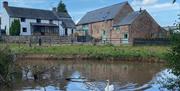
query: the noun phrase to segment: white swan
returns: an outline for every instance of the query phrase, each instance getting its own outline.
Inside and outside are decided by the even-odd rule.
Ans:
[[[105,89],[105,91],[114,91],[114,85],[110,85],[110,81],[108,79],[107,81],[107,85]]]

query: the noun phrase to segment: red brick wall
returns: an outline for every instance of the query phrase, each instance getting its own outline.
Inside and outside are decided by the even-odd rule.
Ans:
[[[114,24],[120,23],[118,22],[120,21],[130,13],[134,11],[130,5],[129,4],[128,2],[124,7],[123,5],[123,7],[119,12],[114,19]]]
[[[129,27],[130,26],[127,25],[119,27],[118,31],[115,27],[112,31],[111,36],[111,41],[112,39],[111,43],[115,44],[119,44],[123,41],[120,40],[124,38],[124,33],[128,33],[129,31]]]
[[[119,13],[115,16],[116,17],[112,20],[97,22],[89,24],[89,30],[88,32],[92,37],[100,39],[104,30],[106,31],[108,38],[110,38],[110,30],[114,28],[112,26],[115,24],[119,23],[120,19],[121,20],[131,12],[133,12],[133,10],[131,6],[127,3],[120,11],[119,9]],[[77,30],[82,30],[82,26],[81,28],[82,25],[78,25],[80,26],[77,26]],[[120,36],[116,33],[112,33],[113,36]]]
[[[130,38],[129,37],[130,40],[128,41],[132,42],[134,38],[158,38],[160,33],[162,32],[162,30],[158,23],[151,17],[153,16],[150,16],[148,12],[144,11],[143,11],[142,15],[139,16],[130,26],[129,36]]]

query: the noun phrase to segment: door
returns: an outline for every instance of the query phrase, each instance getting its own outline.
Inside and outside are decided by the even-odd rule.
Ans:
[[[74,34],[73,28],[71,31],[71,34]]]
[[[68,36],[68,30],[69,29],[65,28],[65,36]]]
[[[107,37],[105,29],[102,33],[102,42],[105,44],[107,41]]]
[[[122,42],[122,44],[128,44],[129,42],[128,43],[129,38],[129,34],[128,33],[124,33],[123,35],[123,39],[121,40]]]

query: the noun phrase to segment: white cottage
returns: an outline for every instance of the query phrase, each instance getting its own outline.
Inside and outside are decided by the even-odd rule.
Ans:
[[[20,22],[21,26],[20,35],[27,35],[44,36],[69,36],[75,32],[75,24],[72,19],[68,13],[57,12],[55,8],[51,11],[52,10],[45,10],[37,9],[25,8],[8,6],[8,2],[6,1],[3,2],[2,19],[1,18],[2,22],[1,28],[6,31],[6,35],[10,35],[10,31],[9,30],[13,21],[16,19],[18,19]]]
[[[1,13],[0,15],[0,34],[1,32]]]

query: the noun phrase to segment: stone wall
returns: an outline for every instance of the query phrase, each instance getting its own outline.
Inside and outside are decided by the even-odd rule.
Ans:
[[[73,41],[71,40],[76,41],[76,38],[74,38],[67,36],[61,37],[63,36],[1,36],[3,42],[10,43],[31,43],[29,42],[34,43],[38,43],[40,38],[42,42],[42,43],[53,44],[63,44],[70,43]]]

